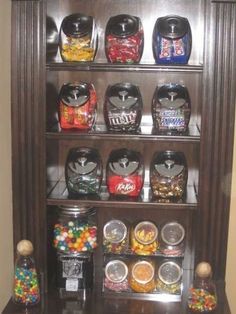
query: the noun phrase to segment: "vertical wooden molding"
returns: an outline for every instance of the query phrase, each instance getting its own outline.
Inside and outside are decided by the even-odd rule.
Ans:
[[[230,198],[230,192],[232,165],[235,101],[236,63],[235,64],[236,52],[236,43],[235,39],[236,33],[236,5],[232,3],[210,3],[209,0],[206,10],[205,46],[203,87],[201,145],[200,185],[199,224],[197,239],[197,250],[196,254],[197,262],[201,260],[207,260],[211,262],[217,278],[224,279],[226,259]]]

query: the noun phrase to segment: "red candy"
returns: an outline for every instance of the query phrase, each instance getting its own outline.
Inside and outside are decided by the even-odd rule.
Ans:
[[[115,176],[110,176],[107,183],[108,185],[108,189],[110,194],[121,195],[133,196],[137,196],[140,194],[143,184],[143,180],[142,176],[137,175],[126,177],[119,176],[113,175]]]

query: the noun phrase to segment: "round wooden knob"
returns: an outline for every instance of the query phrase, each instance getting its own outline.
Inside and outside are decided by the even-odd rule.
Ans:
[[[32,243],[28,240],[20,240],[22,241],[18,242],[17,247],[17,252],[21,255],[26,256],[31,255],[33,251],[33,247]]]
[[[198,264],[195,271],[196,275],[201,278],[206,278],[211,276],[212,274],[212,269],[210,264],[206,262],[202,262]]]

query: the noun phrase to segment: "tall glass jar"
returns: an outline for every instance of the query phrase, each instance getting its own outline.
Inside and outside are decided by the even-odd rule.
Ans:
[[[54,227],[54,246],[59,252],[66,253],[73,253],[93,251],[97,246],[97,235],[96,214],[96,210],[90,207],[74,206],[62,206],[58,208],[58,220]]]
[[[179,264],[173,261],[164,261],[159,267],[158,271],[158,275],[156,283],[156,289],[158,293],[165,294],[169,294],[180,295],[182,287],[181,288],[182,269]]]
[[[160,243],[160,252],[165,255],[168,256],[180,256],[184,254],[185,246],[184,240],[185,238],[185,230],[183,226],[179,223],[175,221],[173,221],[165,224],[161,229],[160,236],[161,234]]]
[[[126,260],[117,259],[113,260],[112,258],[105,266],[105,270],[104,287],[107,289],[115,292],[119,292],[126,291],[129,289],[128,280],[128,267],[125,261]]]
[[[153,261],[151,260],[139,260],[131,264],[130,267],[129,284],[131,289],[136,292],[141,293],[149,293],[154,291],[156,285],[155,282],[155,265]]]
[[[12,298],[15,303],[26,307],[36,305],[40,300],[40,292],[37,272],[36,270],[35,263],[34,259],[32,255],[33,251],[33,246],[31,242],[27,240],[21,240],[17,245],[17,258],[15,264],[14,287],[13,296]]]
[[[84,15],[84,14],[77,13],[65,17],[62,22],[60,30],[60,51],[63,61],[83,61],[81,62],[93,61],[96,53],[97,47],[97,34],[96,25],[93,17]]]

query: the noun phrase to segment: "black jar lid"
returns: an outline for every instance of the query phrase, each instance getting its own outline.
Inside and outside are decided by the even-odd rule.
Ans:
[[[162,227],[161,232],[161,237],[164,243],[171,246],[175,246],[181,243],[183,240],[185,236],[185,230],[183,226],[177,222],[168,222]]]
[[[156,30],[159,32],[161,36],[166,37],[171,39],[175,39],[183,37],[189,30],[190,26],[187,18],[182,17],[173,15],[168,15],[170,16],[161,17],[157,19],[155,26]]]
[[[172,261],[168,261],[166,262],[165,262],[159,267],[158,272],[158,276],[161,281],[166,284],[169,285],[177,283],[181,278],[182,274],[182,270],[180,266],[176,263]]]
[[[186,160],[184,155],[182,152],[168,151],[164,151],[166,152],[161,152],[154,155],[153,162],[155,170],[161,175],[163,176],[170,177],[174,177],[180,174],[187,166]]]
[[[107,91],[106,92],[106,97],[108,97],[110,103],[118,109],[129,109],[133,106],[139,101],[141,100],[141,97],[140,92],[138,87],[132,84],[128,83],[118,83],[116,84],[108,87]]]
[[[167,84],[157,88],[157,92],[155,96],[156,100],[164,107],[168,108],[169,109],[177,109],[181,107],[187,103],[189,107],[190,105],[190,101],[189,94],[187,88],[181,85],[177,84]]]
[[[62,206],[58,206],[58,211],[59,215],[67,216],[72,217],[70,216],[76,217],[82,215],[90,215],[94,213],[96,211],[95,208],[87,206],[79,205],[60,205]]]
[[[88,100],[90,96],[90,89],[91,85],[87,83],[67,83],[62,86],[60,93],[60,98],[66,105],[74,107],[78,107],[86,103]]]
[[[73,14],[65,17],[62,22],[61,27],[61,28],[66,36],[83,37],[87,35],[92,33],[94,20],[93,17],[84,15],[85,14],[76,13],[78,14]]]
[[[107,34],[111,34],[118,37],[126,37],[134,34],[138,32],[139,28],[140,20],[139,18],[134,16],[125,14],[120,14],[122,15],[117,15],[110,18],[107,24],[106,28],[106,32]]]
[[[126,176],[133,174],[139,167],[141,162],[141,157],[140,153],[131,150],[123,149],[119,149],[111,152],[109,159],[109,168],[115,173],[119,175]]]
[[[126,226],[122,221],[114,219],[107,222],[104,226],[103,231],[103,235],[106,240],[112,243],[119,243],[123,241],[127,235],[127,228]]]
[[[114,283],[119,283],[125,280],[128,274],[128,268],[126,264],[123,261],[119,260],[112,260],[106,264],[105,269],[105,275],[107,279]]]
[[[101,162],[99,154],[98,154],[97,150],[89,148],[72,148],[69,153],[68,156],[66,166],[70,171],[78,175],[85,175],[90,173],[95,170],[97,166],[101,164]]]

